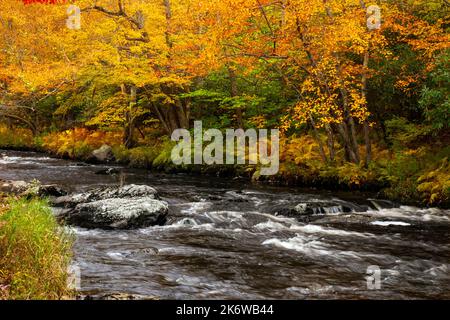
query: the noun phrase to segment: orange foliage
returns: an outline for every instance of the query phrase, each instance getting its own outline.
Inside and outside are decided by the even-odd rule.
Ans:
[[[74,129],[68,130],[61,132],[52,133],[43,138],[43,147],[49,151],[60,156],[72,158],[87,158],[91,152],[105,144],[111,145],[112,146],[121,144],[122,140],[122,134],[117,132],[91,131],[85,128],[76,128]]]

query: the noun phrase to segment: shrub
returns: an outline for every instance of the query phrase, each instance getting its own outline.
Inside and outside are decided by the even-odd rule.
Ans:
[[[3,148],[26,149],[32,148],[34,146],[34,142],[31,131],[27,129],[19,128],[15,128],[11,129],[4,125],[0,125],[0,147]]]
[[[85,128],[74,128],[76,129],[67,130],[63,132],[57,132],[51,133],[43,138],[42,146],[48,151],[54,154],[64,157],[82,159],[88,158],[91,152],[96,149],[100,148],[104,143],[112,146],[119,145],[121,142],[122,137],[121,133],[113,132],[95,131],[91,131]]]
[[[128,164],[129,162],[129,160],[130,150],[128,149],[123,145],[116,145],[112,147],[112,148],[114,156],[117,162],[121,164]]]
[[[156,147],[139,147],[129,150],[129,165],[132,167],[144,168],[148,168],[151,167],[152,163],[156,157],[157,157],[159,152]]]
[[[434,170],[422,175],[417,181],[419,184],[417,189],[421,194],[424,200],[428,203],[433,205],[440,204],[447,202],[450,198],[450,163],[447,157],[440,162],[440,163],[437,169]]]
[[[153,161],[152,165],[155,167],[162,167],[166,165],[172,164],[171,153],[172,155],[172,150],[175,144],[175,143],[170,140],[166,139],[163,143],[160,149],[160,151],[158,155]]]

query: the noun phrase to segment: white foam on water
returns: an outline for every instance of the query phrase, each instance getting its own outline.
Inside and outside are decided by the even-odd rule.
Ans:
[[[290,229],[296,231],[300,231],[304,233],[311,234],[322,234],[336,236],[341,236],[346,237],[351,236],[358,237],[362,237],[366,238],[370,237],[374,237],[374,235],[370,233],[363,233],[347,231],[342,230],[338,229],[319,226],[318,225],[308,224],[309,225],[301,226],[295,225],[291,225]]]
[[[242,221],[244,220],[243,215],[244,217],[244,212],[230,211],[210,211],[205,214],[205,216],[215,222],[230,222],[228,223]]]
[[[362,260],[362,257],[367,257],[368,255],[351,251],[343,251],[331,249],[327,244],[316,239],[311,240],[311,238],[297,234],[295,237],[283,240],[276,238],[265,240],[261,245],[273,245],[273,246],[285,249],[293,250],[314,258],[327,256],[333,259],[342,260],[354,259],[355,260]]]
[[[115,260],[119,260],[119,261],[124,259],[124,255],[122,253],[118,252],[107,252],[106,255]]]
[[[78,227],[72,227],[66,226],[66,227],[68,231],[80,236],[97,236],[101,234],[102,233],[100,230],[96,229],[86,229]]]
[[[440,277],[444,276],[448,278],[450,278],[450,265],[446,264],[443,264],[438,266],[430,268],[424,271],[424,273],[428,274],[435,277],[442,276]]]
[[[271,214],[258,212],[250,212],[253,214],[266,217],[270,220],[273,221],[283,222],[285,223],[296,224],[297,222],[298,221],[294,218],[291,218],[280,215],[281,216],[275,216]]]
[[[44,161],[56,161],[58,160],[53,158],[47,157],[28,157],[8,156],[4,156],[0,158],[0,164],[37,164]]]
[[[315,285],[317,286],[306,287],[308,288],[296,287],[290,287],[286,289],[287,291],[292,292],[299,293],[302,295],[307,295],[325,293],[330,292],[334,290],[334,286],[328,285],[330,286],[323,286]]]
[[[306,241],[302,236],[298,236],[286,240],[282,240],[275,238],[266,240],[261,244],[266,245],[273,245],[277,247],[286,249],[293,250],[303,253],[309,256],[319,256],[329,255],[333,252],[326,249],[322,242],[316,241],[315,240],[311,241]]]
[[[327,215],[338,215],[342,213],[343,213],[343,206],[341,205],[336,205],[338,206],[324,207],[323,208],[323,209]]]
[[[364,214],[369,215],[376,217],[385,218],[398,218],[404,220],[430,222],[428,221],[439,222],[450,222],[450,210],[444,210],[436,208],[425,208],[423,209],[415,207],[407,206],[402,206],[398,208],[383,209],[381,210],[371,210],[360,214]]]
[[[270,221],[260,223],[255,225],[254,227],[260,230],[278,231],[286,229],[288,229],[286,226],[278,222],[271,221],[269,220]]]
[[[370,223],[370,224],[380,226],[411,226],[411,224],[409,223],[398,221],[375,221]]]
[[[169,229],[173,230],[184,229],[198,229],[213,230],[214,228],[214,224],[212,223],[208,223],[200,224],[196,221],[193,219],[186,218],[184,219],[179,221],[175,223],[170,225],[158,226],[154,226],[139,230],[140,233],[148,235],[152,234],[155,232],[163,231],[167,231]]]
[[[197,277],[185,276],[181,276],[174,281],[177,283],[183,285],[191,286],[192,285],[197,285],[202,283],[202,279],[201,279]]]
[[[188,203],[185,203],[181,205],[184,207],[188,207],[186,208],[181,210],[181,213],[190,215],[198,213],[203,211],[209,208],[213,204],[210,202],[192,202]]]

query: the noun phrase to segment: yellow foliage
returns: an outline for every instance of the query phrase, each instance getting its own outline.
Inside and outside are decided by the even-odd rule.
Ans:
[[[318,144],[311,136],[307,135],[303,135],[299,137],[294,137],[283,143],[283,147],[280,148],[281,152],[280,157],[280,162],[288,162],[293,163],[300,167],[306,167],[311,168],[316,167],[321,164],[321,159],[320,154],[318,150]]]
[[[5,148],[32,148],[34,141],[32,134],[32,132],[28,129],[19,128],[15,127],[13,128],[9,128],[5,125],[0,125],[0,147]]]
[[[61,132],[51,133],[43,138],[43,147],[47,150],[57,155],[72,158],[83,158],[89,155],[89,153],[105,144],[111,145],[111,146],[120,144],[122,140],[122,134],[117,132],[91,131],[85,128],[77,128]]]
[[[441,161],[440,166],[436,170],[429,172],[421,176],[418,180],[419,186],[418,184],[417,190],[422,194],[425,201],[430,204],[433,205],[439,204],[448,201],[450,197],[450,162],[447,157]]]

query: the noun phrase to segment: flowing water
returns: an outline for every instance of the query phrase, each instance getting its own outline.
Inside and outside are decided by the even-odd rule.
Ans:
[[[407,206],[387,209],[384,202],[370,201],[370,195],[326,192],[254,185],[238,180],[223,180],[219,178],[156,174],[141,170],[123,169],[123,177],[127,183],[146,184],[156,187],[170,207],[170,218],[166,226],[132,230],[115,231],[74,229],[77,239],[75,245],[75,264],[81,269],[81,289],[84,294],[103,295],[117,292],[174,299],[304,299],[367,298],[371,299],[450,298],[450,211],[433,208],[423,209]],[[46,184],[57,184],[71,191],[81,191],[101,185],[116,185],[120,177],[95,175],[104,166],[95,166],[51,158],[35,153],[0,151],[0,179],[27,180],[37,179]],[[326,224],[316,222],[308,224],[289,218],[272,214],[279,208],[291,207],[304,202],[333,203],[337,204],[327,210],[333,221]],[[369,205],[372,209],[351,215],[362,215],[372,218],[366,223],[352,223],[348,213],[341,212],[343,205],[357,210]],[[369,266],[378,266],[381,270],[379,287],[368,286],[375,276],[367,273]]]

